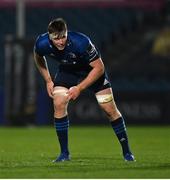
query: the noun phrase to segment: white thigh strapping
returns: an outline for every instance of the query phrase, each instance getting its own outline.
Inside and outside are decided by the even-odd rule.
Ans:
[[[68,94],[67,95],[68,89],[67,88],[61,87],[55,87],[53,93],[54,97],[55,95],[60,96],[67,96]]]
[[[111,101],[112,99],[113,101],[113,95],[112,94],[108,94],[102,95],[98,94],[100,95],[96,95],[96,100],[97,98],[98,103],[106,103]]]

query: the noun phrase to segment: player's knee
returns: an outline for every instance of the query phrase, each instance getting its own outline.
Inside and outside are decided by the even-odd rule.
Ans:
[[[112,110],[107,112],[107,114],[110,120],[111,119],[118,119],[121,115],[121,114],[117,108],[113,109]]]
[[[60,118],[66,116],[67,114],[67,103],[64,101],[54,101],[54,117]]]
[[[53,105],[54,103],[54,110],[57,111],[63,110],[67,108],[67,104],[69,104],[67,102],[63,100],[58,98],[56,101],[55,99]]]
[[[115,120],[122,116],[119,110],[117,109],[114,111],[113,111],[112,115],[112,119]]]
[[[106,114],[110,120],[114,120],[119,118],[120,116],[121,118],[121,115],[120,111],[116,108],[111,108],[113,109],[105,110],[105,112]]]
[[[54,90],[53,95],[54,93],[53,105],[54,103],[54,110],[57,111],[61,111],[66,109],[67,108],[68,100],[68,94],[67,96],[68,89],[63,87],[55,87]]]

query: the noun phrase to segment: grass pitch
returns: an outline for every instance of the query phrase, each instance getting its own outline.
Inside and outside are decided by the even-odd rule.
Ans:
[[[71,126],[69,134],[70,148],[72,160],[68,162],[53,164],[51,161],[56,158],[56,157],[59,152],[59,147],[56,138],[54,127],[17,128],[8,128],[0,127],[0,178],[58,178],[170,178],[170,126],[152,127],[128,126],[128,131],[131,147],[137,161],[129,163],[124,162],[121,153],[121,149],[116,137],[113,132],[111,127],[97,127],[93,126],[87,127],[83,127]]]

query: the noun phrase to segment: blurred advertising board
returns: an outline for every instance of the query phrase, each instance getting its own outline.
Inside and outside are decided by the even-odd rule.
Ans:
[[[119,109],[126,120],[127,123],[140,124],[165,124],[169,123],[170,115],[168,103],[170,99],[170,93],[168,92],[135,92],[126,91],[122,92],[115,92],[114,94],[116,103]],[[71,103],[70,110],[70,117],[73,122],[78,123],[82,123],[87,124],[89,123],[100,124],[109,122],[105,115],[98,106],[97,102],[96,102],[95,98],[87,93],[83,94],[78,101],[77,99],[76,101]]]

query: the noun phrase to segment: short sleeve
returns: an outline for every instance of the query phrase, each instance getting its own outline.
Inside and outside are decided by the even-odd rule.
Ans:
[[[89,63],[99,58],[100,57],[100,53],[99,52],[94,45],[95,44],[91,44],[93,43],[88,39],[88,41],[86,41],[86,45],[84,46],[83,51],[81,54],[81,58],[85,60]]]
[[[91,62],[99,58],[100,56],[99,52],[94,45],[90,42],[84,54],[83,53],[84,58],[88,60],[90,62]]]
[[[41,42],[40,41],[40,37],[38,37],[35,42],[34,47],[34,53],[35,51],[38,55],[43,56],[44,55],[43,51],[43,47]]]

